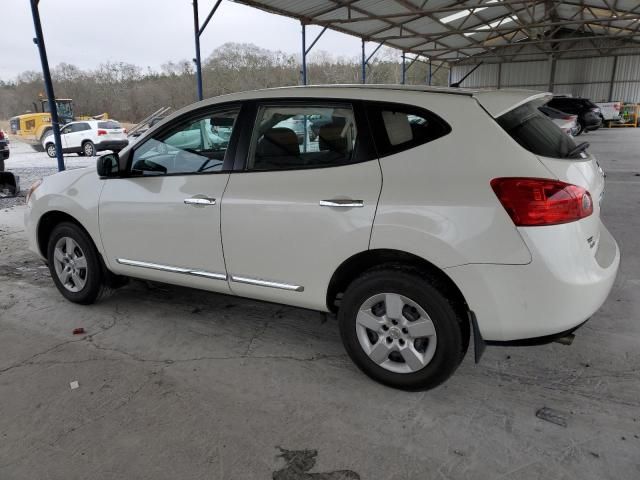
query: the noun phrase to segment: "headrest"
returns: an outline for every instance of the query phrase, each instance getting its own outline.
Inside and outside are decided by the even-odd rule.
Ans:
[[[347,139],[346,137],[340,136],[345,126],[334,123],[320,126],[318,135],[319,137],[319,149],[323,151],[327,150],[342,153],[347,153],[348,148]]]
[[[263,157],[298,156],[300,152],[297,135],[292,129],[286,128],[272,128],[264,134],[257,147],[257,155]]]

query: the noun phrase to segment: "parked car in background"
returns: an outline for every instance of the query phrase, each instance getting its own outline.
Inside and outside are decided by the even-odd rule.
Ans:
[[[9,158],[10,155],[9,140],[6,134],[3,130],[0,130],[0,172],[5,171],[5,160]]]
[[[545,93],[522,91],[471,91],[422,87],[326,86],[264,90],[212,98],[180,110],[119,153],[100,156],[96,169],[67,170],[33,184],[26,199],[25,228],[30,248],[48,262],[53,282],[66,299],[83,304],[94,303],[105,286],[119,285],[129,276],[337,314],[342,341],[353,362],[371,378],[393,387],[411,390],[431,388],[445,381],[461,363],[472,337],[478,359],[485,341],[533,343],[566,337],[600,308],[612,288],[621,258],[617,244],[599,218],[605,180],[595,158],[561,131],[537,109],[546,101]],[[319,129],[317,149],[303,150],[291,119],[324,113],[334,120]],[[208,132],[223,127],[231,130],[230,142],[214,145]]]
[[[596,104],[600,109],[601,117],[603,122],[618,122],[620,119],[620,115],[622,107],[622,102],[597,102]]]
[[[555,96],[545,105],[566,113],[573,114],[578,116],[578,130],[575,135],[579,135],[585,131],[590,131],[598,129],[602,124],[602,120],[600,108],[589,99],[575,97],[559,96]]]
[[[117,121],[111,120],[88,120],[86,121],[78,121],[69,123],[61,129],[61,136],[63,153],[77,153],[82,156],[86,156],[90,157],[101,151],[108,150],[118,152],[128,145],[129,142],[127,138],[126,131]],[[55,139],[52,134],[43,139],[42,144],[49,157],[56,157]]]
[[[539,110],[553,121],[563,131],[568,135],[575,136],[579,134],[578,117],[579,116],[566,113],[548,106],[544,105],[538,108]]]

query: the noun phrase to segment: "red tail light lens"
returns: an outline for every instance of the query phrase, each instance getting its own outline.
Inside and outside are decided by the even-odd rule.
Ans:
[[[593,204],[590,193],[582,187],[555,180],[536,178],[496,178],[491,181],[491,186],[503,206],[516,226],[541,226],[568,223],[587,217],[593,213]]]
[[[4,133],[1,129],[0,131],[0,140],[3,140],[5,137]]]
[[[98,136],[106,135],[108,132],[105,130],[100,129],[96,131]]]

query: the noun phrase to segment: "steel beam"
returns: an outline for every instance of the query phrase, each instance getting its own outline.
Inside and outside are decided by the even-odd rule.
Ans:
[[[41,62],[46,95],[47,95],[55,144],[58,171],[65,171],[64,159],[63,155],[59,121],[56,102],[48,61],[44,37],[42,30],[38,6],[38,0],[30,0],[36,38],[32,39],[38,47]]]
[[[201,63],[200,40],[200,31],[198,13],[198,0],[192,0],[193,7],[194,23],[195,54],[195,58],[193,60],[195,64],[196,68],[197,97],[198,101],[203,99],[202,72]]]
[[[306,45],[306,25],[303,23],[301,23],[302,43],[302,84],[307,86],[307,75],[306,56],[307,52]]]

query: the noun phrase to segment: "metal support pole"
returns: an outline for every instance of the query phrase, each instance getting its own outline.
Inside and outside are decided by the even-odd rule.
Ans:
[[[428,69],[428,85],[431,86],[432,84],[432,64],[431,60],[429,60]]]
[[[401,83],[404,85],[406,82],[406,55],[404,51],[402,53],[402,76]]]
[[[366,63],[367,63],[365,51],[365,41],[366,40],[362,39],[362,69],[361,76],[362,84],[366,84]]]
[[[197,96],[198,101],[203,99],[202,74],[201,62],[200,43],[200,31],[198,13],[198,0],[193,0],[194,24],[195,50],[196,57],[195,55],[194,61],[196,68]]]
[[[613,93],[617,70],[618,56],[614,56],[611,78],[609,88],[608,101],[611,102],[613,101]]]
[[[555,82],[556,62],[556,58],[552,53],[550,60],[550,74],[549,79],[548,90],[552,93],[554,88]]]
[[[302,84],[307,86],[307,70],[306,57],[307,53],[306,44],[306,25],[303,23],[301,23],[302,29]]]
[[[32,39],[38,47],[42,66],[43,77],[48,101],[55,144],[58,167],[58,171],[65,171],[64,159],[62,151],[60,128],[55,96],[50,73],[48,62],[44,37],[42,30],[38,7],[38,0],[31,0],[32,15],[35,29],[36,38]]]

